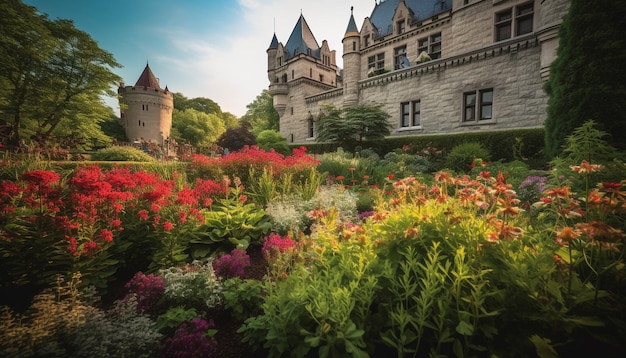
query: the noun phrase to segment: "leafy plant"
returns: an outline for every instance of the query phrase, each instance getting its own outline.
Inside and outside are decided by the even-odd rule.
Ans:
[[[215,245],[225,243],[229,243],[235,246],[235,248],[245,250],[251,244],[260,241],[263,235],[269,231],[271,225],[267,216],[263,209],[252,203],[246,203],[247,197],[243,192],[240,182],[236,178],[235,183],[235,187],[231,189],[231,193],[229,197],[221,200],[210,210],[203,211],[205,224],[201,226],[202,233],[200,237],[189,241],[193,244],[192,253],[193,257],[199,258],[206,257],[211,250],[215,249]]]
[[[210,259],[205,262],[195,260],[192,264],[160,270],[159,274],[165,282],[165,289],[164,296],[168,305],[179,306],[189,308],[194,308],[200,312],[216,307],[221,303],[221,298],[220,294],[222,289],[221,281],[216,276]]]
[[[242,279],[238,277],[234,277],[223,282],[223,288],[222,293],[223,297],[224,307],[232,316],[232,318],[240,322],[244,322],[248,318],[255,316],[261,313],[261,305],[263,301],[264,286],[261,281],[249,279]]]
[[[490,156],[489,152],[480,143],[472,142],[468,142],[453,147],[446,157],[446,167],[457,172],[467,172],[471,169],[471,165],[476,160],[484,161],[489,160]]]
[[[146,162],[151,162],[156,160],[149,155],[138,149],[133,147],[120,147],[116,146],[114,147],[105,148],[99,150],[92,155],[91,159],[95,161],[123,161]]]
[[[158,331],[170,337],[175,331],[182,323],[190,321],[199,317],[199,315],[194,308],[186,308],[179,306],[174,306],[169,308],[163,313],[158,316],[156,322],[156,327]]]

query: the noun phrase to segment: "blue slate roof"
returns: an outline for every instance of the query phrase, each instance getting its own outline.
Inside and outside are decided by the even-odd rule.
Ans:
[[[381,0],[375,7],[369,19],[378,30],[378,36],[384,36],[393,32],[393,18],[395,11],[401,0]],[[431,17],[437,14],[448,10],[452,8],[452,0],[404,0],[408,8],[413,11],[414,15],[412,22],[418,22]]]
[[[269,47],[267,48],[270,49],[277,49],[278,47],[278,43],[279,43],[275,33],[274,34]]]
[[[301,53],[308,54],[317,58],[320,58],[320,47],[312,33],[302,14],[300,16],[285,46],[285,59],[289,59],[294,57]]]
[[[351,14],[348,26],[346,30],[345,34],[348,34],[354,32],[359,33],[358,28],[354,19],[354,17],[351,8]]]

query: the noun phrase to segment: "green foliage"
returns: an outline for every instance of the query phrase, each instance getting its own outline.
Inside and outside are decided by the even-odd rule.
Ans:
[[[71,355],[71,342],[75,334],[85,323],[86,319],[97,310],[90,306],[92,295],[86,291],[79,291],[78,287],[81,281],[80,275],[76,274],[67,280],[58,276],[55,287],[47,289],[36,295],[30,307],[24,313],[15,313],[5,306],[0,307],[0,320],[4,323],[0,333],[0,355],[10,357],[45,356],[54,357],[66,357]]]
[[[606,163],[611,161],[617,157],[618,153],[617,149],[611,146],[605,139],[609,136],[606,132],[599,130],[595,121],[589,120],[573,130],[573,132],[566,139],[563,148],[563,157],[573,164],[579,164],[584,160],[590,163]]]
[[[222,292],[224,307],[236,321],[243,322],[248,318],[257,315],[261,313],[261,305],[263,301],[263,284],[261,281],[249,279],[243,279],[236,277],[224,281]]]
[[[239,127],[228,128],[217,140],[216,144],[219,146],[232,152],[240,150],[246,146],[251,146],[256,144],[256,138],[254,134],[250,131],[250,125],[246,122],[242,122]]]
[[[105,148],[98,151],[92,155],[92,160],[101,161],[123,161],[146,162],[151,162],[156,160],[150,156],[142,151],[136,148],[132,147],[121,147],[115,146],[113,147]]]
[[[258,134],[265,130],[279,131],[279,116],[273,105],[273,99],[268,90],[264,89],[261,94],[257,96],[253,102],[247,105],[247,111],[241,119],[250,123],[252,128],[253,133]]]
[[[251,203],[246,203],[247,198],[243,193],[239,183],[232,189],[228,198],[222,199],[215,203],[211,210],[204,210],[205,223],[200,227],[199,237],[191,240],[193,258],[199,258],[206,257],[219,246],[225,244],[233,245],[238,249],[247,249],[250,244],[260,245],[263,236],[269,232],[271,225],[263,208]]]
[[[1,111],[2,117],[12,123],[14,128],[12,142],[17,143],[19,139],[35,134],[41,137],[75,134],[85,141],[85,146],[93,145],[95,141],[106,141],[97,122],[110,118],[112,110],[103,103],[102,95],[114,95],[113,86],[117,85],[121,79],[111,71],[120,66],[111,54],[100,48],[97,43],[86,33],[76,28],[72,21],[63,19],[50,20],[46,15],[39,14],[36,8],[15,0],[0,3],[0,12],[7,15],[0,20],[0,26],[3,30],[3,35],[0,41],[0,54],[3,59],[0,69],[0,100],[3,104]]]
[[[165,284],[165,289],[164,296],[168,307],[177,306],[183,307],[189,309],[194,309],[198,312],[205,312],[210,309],[214,308],[221,304],[221,297],[222,285],[215,273],[212,266],[212,260],[206,261],[195,261],[190,264],[184,266],[172,267],[160,270],[158,273],[163,279]]]
[[[386,120],[391,116],[382,110],[379,104],[374,106],[358,105],[340,110],[329,105],[325,107],[323,112],[317,122],[316,142],[336,142],[348,148],[353,148],[361,143],[365,140],[374,141],[380,141],[390,134],[391,124]]]
[[[490,152],[482,146],[482,144],[474,142],[469,142],[467,143],[459,144],[452,149],[446,158],[446,167],[457,172],[467,172],[471,169],[471,165],[476,161],[481,162],[490,160]]]
[[[287,143],[285,138],[280,135],[280,133],[274,130],[262,130],[257,136],[257,145],[261,148],[267,151],[273,150],[284,155],[290,155],[290,149]]]
[[[193,307],[189,309],[179,306],[171,307],[165,312],[157,317],[156,323],[156,327],[158,331],[167,336],[171,336],[175,331],[182,323],[190,321],[199,317],[199,315]]]
[[[113,307],[107,311],[93,310],[87,316],[84,324],[74,330],[72,335],[70,356],[87,358],[96,357],[118,356],[139,357],[147,358],[156,356],[163,335],[158,331],[154,321],[147,316],[140,313],[137,309],[137,303],[132,299],[124,301],[116,301]]]
[[[570,4],[569,11],[559,29],[559,44],[556,57],[551,66],[550,78],[546,90],[550,97],[548,104],[548,116],[545,123],[545,150],[549,160],[560,154],[566,139],[574,130],[590,119],[597,121],[601,130],[609,134],[608,142],[621,149],[626,149],[622,134],[626,132],[626,103],[622,100],[626,94],[626,71],[617,70],[626,60],[626,41],[620,29],[626,25],[626,3],[622,2],[617,3],[607,0],[592,1],[574,0]]]
[[[120,119],[114,115],[113,115],[108,118],[102,121],[99,124],[102,131],[105,135],[110,137],[117,141],[122,142],[127,142],[129,141],[126,134],[124,127],[120,122]]]
[[[179,143],[184,143],[189,144],[195,147],[206,147],[215,142],[226,129],[223,120],[217,114],[211,113],[209,114],[190,108],[182,111],[177,110],[173,112],[172,124],[172,137]]]

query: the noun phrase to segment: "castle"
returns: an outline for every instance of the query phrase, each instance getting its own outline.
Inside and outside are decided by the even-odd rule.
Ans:
[[[279,42],[275,33],[267,50],[269,91],[280,117],[280,131],[289,143],[302,144],[315,139],[315,125],[323,105],[329,104],[341,109],[348,106],[378,104],[391,116],[392,136],[405,136],[542,127],[545,120],[548,97],[543,88],[558,45],[558,28],[569,7],[569,0],[380,0],[375,5],[370,17],[365,18],[359,31],[351,13],[343,40],[343,70],[336,65],[336,51],[330,49],[326,39],[319,45],[303,16],[299,18],[286,44]]]
[[[161,89],[159,82],[151,70],[147,63],[145,68],[134,86],[126,86],[121,82],[118,89],[118,93],[120,100],[120,120],[125,129],[127,137],[130,141],[143,141],[162,145],[166,144],[169,139],[172,126],[173,100],[173,95],[166,86],[165,89]]]

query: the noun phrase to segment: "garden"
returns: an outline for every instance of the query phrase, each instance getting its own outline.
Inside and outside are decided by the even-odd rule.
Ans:
[[[626,168],[623,155],[602,141],[603,134],[587,123],[568,137],[562,156],[541,167],[531,166],[523,156],[511,161],[491,161],[491,153],[478,143],[464,143],[448,150],[408,145],[380,155],[371,149],[313,155],[301,146],[287,156],[253,146],[218,157],[194,155],[179,162],[50,161],[37,154],[6,154],[0,164],[0,356],[9,357],[527,357],[620,356],[626,347],[626,268],[624,264],[624,235],[626,211]]]

